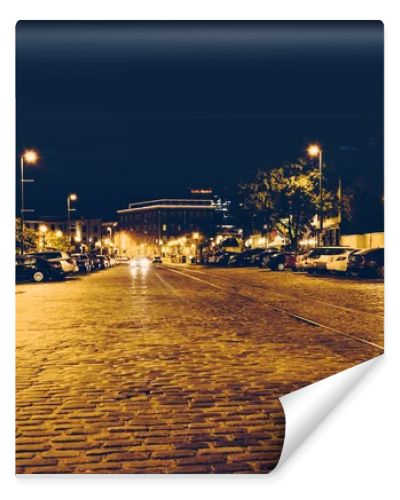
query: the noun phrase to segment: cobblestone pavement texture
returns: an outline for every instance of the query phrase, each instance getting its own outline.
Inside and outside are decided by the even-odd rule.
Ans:
[[[279,459],[284,437],[284,415],[278,397],[380,354],[376,348],[315,326],[308,325],[271,308],[273,304],[379,344],[383,343],[383,284],[379,282],[311,277],[300,273],[271,273],[254,269],[211,269],[164,265],[134,272],[125,266],[61,282],[17,285],[17,408],[16,469],[18,473],[251,473],[271,471]]]

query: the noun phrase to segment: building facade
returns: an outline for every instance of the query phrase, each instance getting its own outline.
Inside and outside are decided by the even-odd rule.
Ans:
[[[213,199],[159,199],[128,204],[128,208],[117,211],[119,217],[118,226],[118,244],[121,254],[137,255],[138,253],[151,254],[158,253],[157,249],[171,239],[197,232],[204,236],[212,235],[215,231],[216,223],[216,205]],[[148,250],[140,252],[140,248]]]

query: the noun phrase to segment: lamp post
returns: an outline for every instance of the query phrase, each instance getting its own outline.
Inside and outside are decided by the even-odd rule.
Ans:
[[[315,144],[309,146],[307,151],[310,157],[318,157],[319,163],[319,232],[321,237],[323,230],[323,191],[322,187],[323,181],[323,174],[322,170],[323,162],[323,153],[322,149],[319,145]]]
[[[24,212],[26,211],[24,207],[24,182],[33,182],[33,180],[27,179],[24,178],[24,164],[25,162],[29,164],[34,164],[38,161],[39,157],[38,153],[33,150],[27,150],[22,153],[20,158],[21,180],[21,206],[20,210],[21,224],[21,254],[24,254],[25,247],[24,242]]]
[[[72,211],[75,211],[75,209],[71,208],[71,201],[76,201],[77,199],[77,195],[73,193],[72,193],[67,196],[67,228],[68,240],[70,244],[72,243],[71,236],[71,226],[70,228],[71,222],[71,215],[70,215]]]

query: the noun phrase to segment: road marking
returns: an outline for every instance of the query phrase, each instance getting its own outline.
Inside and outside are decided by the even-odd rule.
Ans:
[[[234,294],[256,303],[267,306],[278,312],[282,313],[297,320],[307,323],[313,326],[319,327],[329,331],[359,342],[372,346],[383,351],[385,347],[361,338],[355,335],[346,333],[308,318],[295,314],[285,309],[280,308],[268,302],[262,301],[250,296],[242,294],[214,284],[197,277],[192,276],[181,271],[165,267],[168,271],[174,272],[185,277],[205,284],[211,287],[221,290],[225,293],[229,293]]]

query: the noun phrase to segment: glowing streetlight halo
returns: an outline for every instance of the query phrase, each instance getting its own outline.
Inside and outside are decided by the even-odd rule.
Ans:
[[[307,148],[307,152],[310,157],[315,157],[319,156],[322,151],[322,148],[317,144],[312,144]]]
[[[28,163],[32,164],[37,163],[37,162],[39,159],[39,155],[36,150],[31,149],[27,149],[29,150],[24,150],[23,154],[22,152],[22,157],[25,162]]]
[[[77,194],[73,193],[70,193],[72,194],[68,194],[70,195],[68,196],[71,201],[76,201],[78,198]]]

